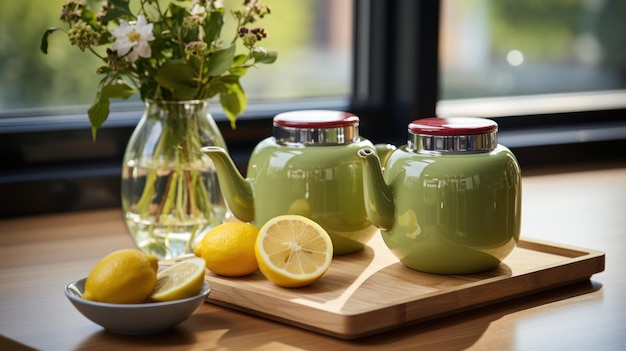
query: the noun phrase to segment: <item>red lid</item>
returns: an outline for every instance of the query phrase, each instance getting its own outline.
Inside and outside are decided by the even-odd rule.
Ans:
[[[275,116],[273,120],[275,125],[278,125],[283,127],[300,128],[312,129],[344,127],[358,125],[359,121],[359,117],[351,113],[339,111],[327,110],[306,110],[304,111],[295,111],[282,113]]]
[[[414,134],[441,136],[448,136],[471,135],[490,133],[496,131],[497,131],[498,126],[495,121],[483,118],[465,117],[435,118],[425,118],[416,120],[410,123],[408,127],[409,131]]]

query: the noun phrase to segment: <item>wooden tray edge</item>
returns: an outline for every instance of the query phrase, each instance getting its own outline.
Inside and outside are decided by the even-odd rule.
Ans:
[[[444,293],[435,293],[420,299],[401,304],[402,308],[395,313],[400,316],[397,320],[382,327],[368,329],[365,328],[343,336],[344,339],[354,339],[366,336],[405,325],[458,313],[529,295],[582,281],[588,280],[594,275],[605,270],[605,252],[573,246],[552,243],[544,240],[524,238],[520,247],[571,258],[568,262],[561,264],[553,264],[538,268],[532,271],[506,278],[498,277],[452,289]],[[353,317],[353,324],[360,322],[367,326],[367,321],[371,319],[370,314],[375,311],[370,311]],[[489,291],[493,289],[499,289],[501,296],[493,299],[489,298]],[[446,304],[445,300],[454,301],[455,305]],[[384,307],[397,310],[399,306]],[[507,291],[504,295],[501,291]]]
[[[519,240],[517,247],[554,254],[557,255],[572,258],[587,256],[595,257],[596,256],[603,256],[606,254],[602,251],[575,246],[557,243],[536,238],[524,237]]]
[[[600,251],[560,244],[533,238],[523,238],[517,244],[521,248],[567,257],[568,261],[564,263],[547,265],[512,277],[497,277],[461,286],[443,293],[439,292],[427,295],[417,300],[409,301],[392,306],[387,306],[355,314],[344,314],[321,310],[287,301],[294,308],[305,308],[314,311],[315,318],[301,319],[304,313],[299,313],[297,318],[288,314],[277,315],[274,310],[261,310],[249,302],[234,301],[229,297],[228,290],[234,287],[210,279],[210,283],[224,289],[225,293],[216,296],[211,293],[207,302],[260,317],[341,339],[352,340],[398,328],[405,325],[417,323],[482,307],[590,279],[592,275],[605,270],[605,253]],[[388,314],[390,310],[396,318],[377,319],[376,314]],[[495,289],[500,289],[497,298],[493,298],[488,294]],[[316,323],[321,317],[326,322],[321,326]],[[326,326],[331,324],[335,329]],[[454,300],[454,305],[448,302]]]

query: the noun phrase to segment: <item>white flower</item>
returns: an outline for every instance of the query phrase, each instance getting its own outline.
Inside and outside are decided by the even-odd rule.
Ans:
[[[220,9],[224,8],[224,6],[222,0],[212,0],[210,6],[215,9]]]
[[[136,61],[138,57],[149,58],[151,55],[151,49],[148,42],[155,39],[152,32],[153,28],[153,23],[147,23],[145,16],[139,15],[136,22],[132,22],[130,23],[124,20],[120,20],[120,26],[112,31],[111,29],[111,34],[115,37],[115,41],[113,47],[121,57],[128,54],[127,59],[128,61],[132,62]]]
[[[190,11],[191,15],[196,16],[202,15],[206,13],[206,8],[198,4],[194,4]]]

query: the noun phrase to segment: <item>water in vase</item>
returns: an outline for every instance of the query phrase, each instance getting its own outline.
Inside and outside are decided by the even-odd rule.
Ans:
[[[130,234],[138,248],[161,259],[173,258],[193,252],[193,245],[200,240],[213,227],[223,222],[227,212],[214,170],[205,168],[188,168],[175,170],[167,169],[151,169],[140,167],[132,167],[132,161],[124,171],[124,175],[133,175],[123,177],[123,191],[122,198],[126,223]]]

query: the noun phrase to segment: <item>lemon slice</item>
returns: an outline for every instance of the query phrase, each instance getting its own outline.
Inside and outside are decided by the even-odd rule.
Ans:
[[[308,218],[298,215],[282,215],[271,219],[263,225],[259,232],[255,246],[255,253],[260,271],[271,281],[279,286],[292,288],[307,286],[318,280],[328,269],[332,261],[333,253],[332,242],[328,234],[320,225]]]
[[[170,267],[158,273],[156,286],[150,298],[155,301],[169,301],[187,298],[198,294],[202,289],[205,272],[205,259],[197,257],[192,257],[176,263]]]

